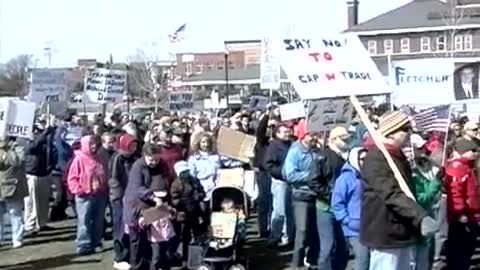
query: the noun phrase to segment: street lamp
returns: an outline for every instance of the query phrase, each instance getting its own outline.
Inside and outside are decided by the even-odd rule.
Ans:
[[[229,78],[228,69],[229,67],[228,62],[229,52],[227,48],[225,47],[224,59],[225,73],[225,85],[226,103],[228,109],[229,101]]]

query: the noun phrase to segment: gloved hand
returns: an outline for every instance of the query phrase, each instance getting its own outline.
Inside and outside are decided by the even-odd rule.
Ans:
[[[423,218],[421,222],[421,234],[424,236],[430,236],[434,234],[434,233],[438,231],[438,227],[439,227],[436,221],[432,218],[428,216],[427,216]]]

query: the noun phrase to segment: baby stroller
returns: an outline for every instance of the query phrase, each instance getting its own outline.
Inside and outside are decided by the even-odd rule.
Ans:
[[[189,269],[204,270],[243,270],[247,269],[247,260],[238,254],[245,236],[245,221],[248,216],[248,199],[246,194],[241,188],[231,185],[227,186],[219,186],[212,191],[211,200],[211,223],[212,231],[208,240],[200,245],[190,246],[188,267],[189,265]],[[236,210],[229,212],[225,212],[222,208],[222,204],[225,200],[232,201]]]

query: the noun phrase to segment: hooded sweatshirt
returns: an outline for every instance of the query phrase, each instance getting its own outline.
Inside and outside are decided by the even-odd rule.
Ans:
[[[75,156],[70,166],[67,180],[69,191],[75,195],[94,195],[106,191],[108,187],[107,184],[107,172],[105,167],[98,157],[94,154],[90,152],[90,142],[93,136],[83,136],[80,141],[81,146],[80,150],[75,151]]]
[[[128,182],[128,175],[131,168],[136,159],[136,155],[128,152],[129,148],[133,143],[137,142],[135,137],[129,134],[124,134],[119,137],[118,142],[118,152],[114,154],[110,160],[109,167],[110,177],[108,183],[110,195],[110,200],[115,201],[113,200],[122,199]]]
[[[360,152],[364,148],[358,147],[351,150],[348,156],[348,161],[343,166],[340,174],[336,180],[332,195],[331,205],[331,209],[334,214],[337,221],[341,222],[342,229],[346,237],[359,237],[360,231],[360,223],[361,201],[362,192],[361,181],[362,181],[360,171],[359,161],[358,157]]]

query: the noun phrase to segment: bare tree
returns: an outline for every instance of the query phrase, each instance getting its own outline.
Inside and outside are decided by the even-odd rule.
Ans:
[[[142,49],[137,49],[136,54],[128,57],[127,60],[129,64],[129,81],[130,93],[136,96],[154,98],[155,102],[155,111],[158,111],[159,102],[165,99],[167,95],[167,90],[169,79],[169,67],[159,66],[158,63],[158,57],[154,56],[154,57],[147,55]]]
[[[31,64],[32,59],[32,55],[24,54],[15,57],[8,61],[0,70],[0,96],[16,96],[20,97],[27,94],[28,82],[28,68]]]

